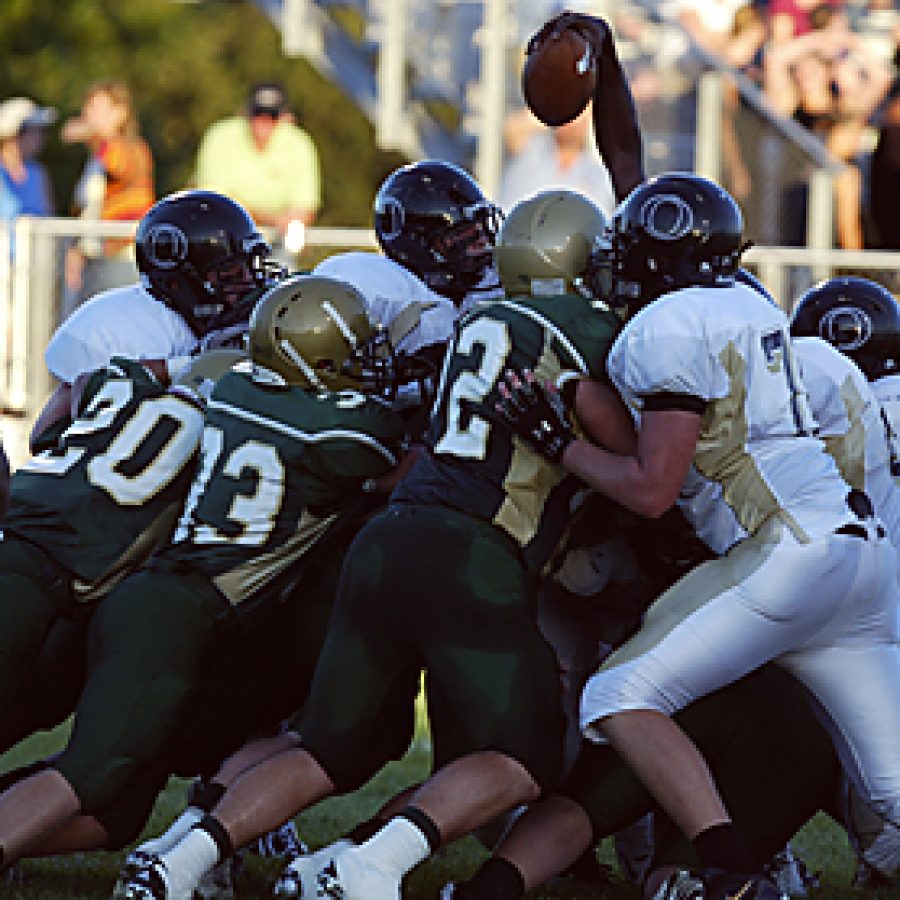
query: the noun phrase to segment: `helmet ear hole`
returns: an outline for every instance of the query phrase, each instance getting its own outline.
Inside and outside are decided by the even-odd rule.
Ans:
[[[213,191],[191,190],[172,194],[158,201],[139,222],[135,238],[136,262],[144,285],[155,297],[179,313],[198,335],[205,334],[232,302],[265,285],[273,271],[267,262],[271,250],[246,210],[230,198]]]

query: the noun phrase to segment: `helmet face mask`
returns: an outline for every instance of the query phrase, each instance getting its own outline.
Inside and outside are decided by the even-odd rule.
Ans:
[[[250,320],[249,351],[259,381],[290,384],[321,391],[351,390],[388,397],[395,393],[394,353],[383,329],[372,324],[368,316],[365,300],[355,288],[338,280],[321,276],[301,275],[286,279],[268,291],[257,303]]]
[[[540,192],[519,202],[510,210],[501,227],[495,250],[497,268],[504,290],[510,294],[555,295],[585,291],[585,278],[592,249],[608,227],[605,215],[589,198],[575,191],[563,189],[553,189]]]
[[[200,336],[206,333],[220,317],[249,293],[267,285],[282,274],[270,260],[270,248],[245,210],[229,198],[211,191],[184,191],[159,200],[142,218],[136,234],[136,260],[143,284],[149,292],[184,317],[193,330]]]
[[[900,305],[888,290],[876,282],[856,277],[837,277],[821,283],[808,290],[797,302],[791,314],[791,334],[796,337],[812,336],[821,338],[854,361],[870,381],[900,371]]]
[[[660,176],[638,186],[618,207],[607,235],[596,244],[592,257],[589,278],[597,291],[607,291],[604,297],[613,306],[631,313],[667,292],[690,286],[719,286],[732,284],[746,245],[742,242],[743,220],[738,206],[728,193],[711,181],[696,175],[679,173]]]
[[[462,169],[452,164],[436,160],[427,160],[396,169],[381,185],[374,202],[374,222],[377,239],[384,253],[415,274],[432,289],[454,299],[460,299],[483,279],[493,261],[492,251],[501,217],[499,209],[488,201],[474,180]]]

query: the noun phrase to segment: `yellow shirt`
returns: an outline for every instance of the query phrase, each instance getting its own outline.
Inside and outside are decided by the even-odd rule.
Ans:
[[[195,180],[197,188],[217,191],[226,195],[252,210],[273,214],[296,208],[316,213],[321,203],[320,169],[317,150],[310,136],[296,125],[283,121],[277,124],[265,148],[261,151],[256,147],[246,118],[239,116],[216,122],[207,130],[198,150]]]

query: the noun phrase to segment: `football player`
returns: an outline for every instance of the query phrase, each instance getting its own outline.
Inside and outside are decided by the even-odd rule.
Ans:
[[[89,617],[102,596],[167,540],[190,481],[203,422],[203,407],[192,392],[179,385],[168,391],[164,382],[142,363],[116,357],[108,366],[80,379],[75,388],[76,416],[52,447],[28,459],[12,476],[10,502],[0,542],[0,617],[4,621],[0,643],[0,721],[4,721],[14,698],[26,696],[31,704],[31,666],[54,622],[64,617]],[[22,736],[0,729],[6,747]]]
[[[269,248],[246,211],[230,199],[214,192],[186,191],[163,198],[144,215],[134,241],[141,283],[104,292],[88,300],[58,327],[46,350],[47,366],[60,383],[32,427],[31,441],[34,452],[51,445],[72,416],[72,385],[82,375],[106,366],[114,355],[143,360],[172,360],[173,371],[184,365],[206,334],[211,342],[229,340],[235,322],[246,322],[254,299],[277,273],[269,261]],[[16,711],[19,737],[61,721],[69,714],[83,679],[86,620],[57,622],[31,676],[34,691],[44,686],[41,702],[20,704]],[[38,721],[33,715],[40,709],[47,717]],[[12,714],[7,717],[8,730],[12,728]]]
[[[860,815],[849,808],[836,812],[830,801],[841,794],[840,768],[825,731],[813,716],[805,692],[783,674],[755,675],[691,706],[689,714],[675,716],[710,762],[725,797],[760,866],[820,806],[843,821],[856,845],[865,840],[865,850],[878,866],[877,875],[892,876],[896,866],[896,834],[892,842],[889,823],[873,833],[876,817],[867,809],[861,816],[868,824],[868,835],[859,826]],[[891,536],[896,504],[890,473],[890,455],[879,405],[861,371],[818,337],[846,346],[875,331],[854,311],[847,287],[840,278],[837,285],[826,283],[810,291],[794,307],[790,330],[811,406],[828,449],[850,486],[867,489]],[[565,799],[544,803],[539,811],[518,819],[510,836],[474,878],[445,892],[454,898],[515,900],[569,863],[581,845],[570,837],[579,830],[584,836],[604,837],[636,797],[623,788],[628,779],[617,780],[611,773],[617,761],[597,750],[589,750],[566,786]],[[706,891],[701,878],[679,867],[698,863],[688,847],[667,846],[668,823],[664,823],[656,857],[658,865],[668,859],[680,865],[667,884],[660,884],[661,864],[645,885],[646,896],[665,898],[682,896],[685,890]],[[890,355],[884,343],[877,358],[873,347],[866,358],[856,346],[854,355],[872,372],[881,371]],[[878,303],[866,312],[886,322],[895,303],[886,304],[877,285]],[[759,804],[756,785],[767,783],[772,802]],[[650,800],[637,782],[630,786],[643,799],[635,808],[648,808]],[[732,748],[753,747],[746,760]],[[863,799],[854,797],[853,807],[865,811]],[[563,830],[571,839],[561,843],[558,837]],[[746,730],[752,742],[739,737]]]
[[[580,277],[586,267],[591,247],[606,225],[606,219],[601,210],[585,196],[570,190],[550,190],[518,203],[503,220],[495,248],[495,264],[504,290],[509,297],[549,297],[583,293],[585,289]],[[564,590],[557,585],[551,589],[538,591],[539,626],[557,653],[567,700],[572,698],[573,669],[586,666],[583,656],[588,651],[592,662],[595,657],[584,616],[572,616],[573,609],[559,598]],[[303,896],[315,890],[315,877],[320,867],[336,850],[361,843],[377,831],[403,802],[394,797],[377,815],[342,837],[338,844],[325,847],[308,856],[299,857],[288,865],[276,883],[274,892],[279,896]],[[497,826],[478,833],[480,838],[491,844],[490,831],[496,831]],[[574,717],[573,704],[567,703],[567,713]],[[393,282],[385,277],[381,282],[385,287]],[[395,265],[388,260],[381,260],[385,266]]]
[[[760,867],[820,808],[839,817],[834,804],[841,790],[841,768],[829,737],[817,719],[805,690],[789,675],[771,664],[677,712],[676,721],[705,754],[730,809]],[[604,838],[656,808],[652,797],[625,763],[606,745],[585,744],[578,761],[558,793],[540,802],[520,816],[493,855],[468,881],[446,886],[441,896],[449,900],[517,900],[560,872]],[[701,872],[699,858],[670,821],[656,813],[653,856],[643,895],[654,900],[680,900],[722,897],[723,879],[717,870]],[[763,881],[741,895],[749,900],[782,900],[783,894]]]
[[[32,427],[32,450],[40,449],[39,438],[53,425],[65,424],[71,413],[71,388],[78,376],[107,364],[113,355],[150,360],[171,360],[173,369],[183,365],[188,355],[206,347],[239,345],[252,305],[262,291],[284,274],[272,261],[270,247],[245,209],[218,192],[190,190],[163,197],[143,216],[134,239],[139,283],[103,292],[88,300],[57,328],[45,352],[47,367],[60,382]],[[71,709],[83,678],[84,622],[58,622],[50,634],[31,678],[35,687],[44,686],[42,703],[19,705],[16,730],[21,736],[63,719]],[[38,708],[46,715],[41,722],[33,717]]]
[[[792,335],[821,337],[854,362],[864,374],[881,405],[891,452],[892,475],[900,477],[900,449],[897,444],[900,433],[900,306],[892,293],[878,283],[860,277],[842,276],[831,279],[813,287],[800,298],[791,313]]]
[[[538,575],[559,542],[569,517],[574,485],[554,466],[492,423],[497,380],[509,362],[529,360],[571,393],[583,426],[606,434],[610,420],[625,432],[631,420],[613,392],[586,378],[601,371],[603,358],[619,322],[608,309],[576,294],[552,297],[513,298],[477,306],[462,319],[446,359],[425,449],[393,494],[388,509],[369,521],[354,541],[345,561],[335,611],[299,727],[303,746],[274,755],[240,776],[204,821],[161,857],[170,897],[186,896],[204,870],[267,827],[333,792],[351,790],[368,779],[387,761],[381,735],[402,732],[424,665],[437,773],[413,794],[410,804],[364,844],[344,850],[320,874],[320,891],[348,897],[397,897],[402,876],[437,846],[469,831],[519,803],[530,801],[559,777],[563,728],[557,663],[534,621],[532,606]]]
[[[460,311],[452,297],[489,297],[495,280],[490,255],[501,216],[469,175],[456,166],[434,159],[406,166],[386,178],[374,207],[391,206],[397,230],[384,227],[386,219],[375,212],[376,232],[386,254],[363,252],[336,253],[319,263],[311,274],[337,280],[356,287],[365,301],[371,321],[382,324],[385,347],[396,366],[404,370],[404,378],[391,402],[404,416],[410,436],[420,438],[440,364]],[[205,784],[197,784],[191,792],[194,800],[162,836],[147,841],[131,853],[123,866],[117,892],[124,896],[136,867],[151,853],[174,843],[210,797],[214,797],[244,764],[244,753],[238,752]],[[470,257],[461,276],[454,275],[454,265]],[[399,246],[396,260],[387,250]],[[253,746],[246,748],[250,759],[256,755]],[[468,233],[466,223],[476,222],[476,228]]]
[[[704,759],[670,716],[677,710],[774,658],[805,684],[835,724],[848,766],[877,809],[891,822],[900,814],[900,765],[893,750],[900,730],[900,682],[897,677],[895,554],[866,494],[850,489],[815,433],[783,313],[735,278],[742,249],[742,215],[731,197],[716,185],[693,175],[667,175],[638,186],[617,211],[606,243],[595,260],[612,297],[631,315],[611,351],[606,369],[638,420],[638,453],[626,457],[573,437],[533,376],[508,375],[500,411],[524,438],[563,446],[561,459],[568,470],[633,511],[654,518],[678,501],[699,535],[721,556],[693,571],[653,603],[638,634],[614,653],[585,685],[580,715],[586,736],[610,743],[626,760],[694,846],[704,865],[724,869],[738,890],[760,884],[754,862],[724,806]]]
[[[247,320],[253,301],[239,303],[250,294],[256,294],[283,274],[270,260],[270,248],[243,207],[223,195],[209,191],[190,190],[163,197],[141,218],[135,237],[136,260],[141,282],[103,292],[88,300],[57,328],[45,351],[46,366],[60,382],[32,429],[32,443],[53,423],[70,414],[72,385],[79,375],[105,366],[114,354],[132,359],[165,359],[189,356],[205,336],[207,347],[216,342],[209,337],[219,331],[218,340],[227,340],[232,333],[230,327]]]
[[[255,308],[249,331],[253,368],[230,373],[217,383],[207,409],[200,464],[172,540],[143,571],[123,581],[100,605],[91,624],[91,671],[80,698],[71,740],[46,770],[16,783],[0,797],[0,841],[6,862],[19,856],[40,838],[82,814],[91,815],[114,801],[144,765],[151,765],[176,729],[210,656],[237,629],[250,636],[278,611],[283,589],[301,578],[305,586],[334,583],[321,577],[321,570],[339,561],[347,537],[369,510],[368,495],[391,484],[380,480],[395,468],[404,431],[402,420],[379,400],[389,370],[368,355],[380,351],[361,296],[351,287],[329,279],[302,275],[271,290]],[[291,654],[304,657],[308,670],[319,648],[309,625],[297,635],[291,630]],[[331,603],[331,596],[309,596],[301,589],[302,602],[312,610]],[[303,684],[291,684],[295,706],[303,701]],[[309,621],[324,629],[325,615],[312,615]]]
[[[386,256],[414,274],[433,292],[447,298],[459,307],[499,294],[498,285],[493,266],[493,249],[501,218],[500,209],[488,200],[474,179],[459,166],[440,160],[423,160],[395,169],[381,184],[374,199],[374,229],[379,245]]]
[[[793,309],[790,319],[790,331],[810,403],[828,452],[834,457],[845,480],[853,487],[867,492],[894,546],[900,550],[900,500],[893,477],[898,464],[898,439],[874,391],[878,372],[890,371],[893,361],[888,347],[878,348],[882,338],[874,333],[874,324],[865,311],[865,302],[851,303],[848,298],[847,278],[834,283],[826,282],[803,295]],[[896,300],[878,285],[877,306],[871,309],[872,315],[884,311],[883,321],[892,314],[897,315]],[[852,345],[865,341],[868,350],[862,352]]]

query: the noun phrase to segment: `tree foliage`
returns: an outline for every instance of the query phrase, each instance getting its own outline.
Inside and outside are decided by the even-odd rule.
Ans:
[[[23,94],[57,109],[60,121],[78,113],[86,87],[98,80],[123,79],[134,93],[142,132],[152,148],[156,164],[156,192],[161,195],[189,185],[198,141],[209,124],[241,109],[254,82],[277,79],[284,84],[300,124],[313,136],[321,156],[324,184],[324,206],[317,223],[367,226],[371,221],[371,200],[379,182],[402,159],[376,150],[372,126],[340,88],[320,77],[304,60],[284,57],[279,33],[260,6],[247,0],[190,3],[173,0],[4,0],[0,7],[0,53],[7,64],[0,70],[0,98]],[[72,192],[87,153],[83,147],[61,145],[56,127],[50,129],[43,159],[50,169],[58,212],[65,215],[71,208]]]

